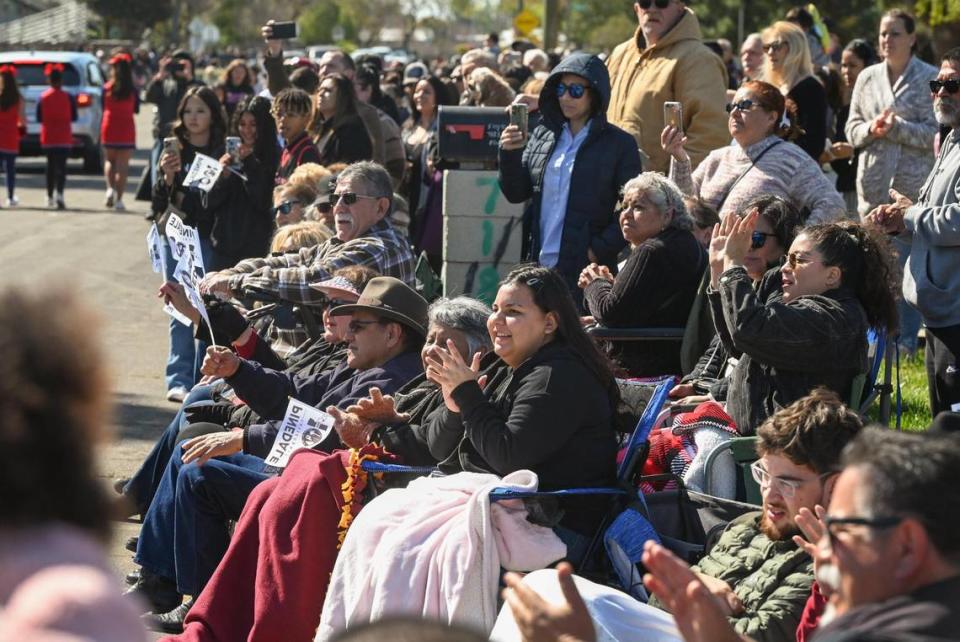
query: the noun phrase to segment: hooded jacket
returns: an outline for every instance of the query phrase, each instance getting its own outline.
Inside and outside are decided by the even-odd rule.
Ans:
[[[663,105],[664,101],[676,101],[682,104],[683,129],[689,141],[684,146],[695,168],[710,151],[728,145],[730,138],[727,128],[726,99],[727,74],[722,60],[703,44],[698,20],[692,10],[686,9],[685,14],[655,45],[645,46],[642,32],[638,28],[633,38],[617,46],[607,62],[613,92],[607,112],[608,120],[631,133],[646,156],[646,167],[651,170],[667,174],[670,156],[661,149],[660,138],[664,126]]]
[[[569,194],[556,267],[574,293],[579,297],[577,282],[580,272],[588,263],[588,248],[592,249],[599,263],[613,267],[618,253],[625,245],[615,210],[622,186],[641,171],[640,157],[634,140],[627,132],[608,123],[605,114],[610,98],[609,77],[601,59],[587,54],[574,54],[561,61],[547,79],[540,94],[541,123],[530,134],[528,144],[521,150],[499,150],[499,177],[502,192],[509,202],[531,201],[524,215],[522,256],[526,259],[536,261],[541,250],[540,221],[544,173],[565,122],[555,89],[563,74],[573,74],[583,77],[600,100],[600,107],[590,120],[590,131],[577,153],[570,180]]]

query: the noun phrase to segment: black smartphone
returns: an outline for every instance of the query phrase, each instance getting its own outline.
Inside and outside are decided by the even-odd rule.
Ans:
[[[272,29],[272,39],[282,40],[285,39],[293,39],[297,37],[297,24],[293,21],[289,21],[287,22],[275,22],[271,25]]]
[[[164,70],[168,73],[173,74],[181,70],[181,65],[179,60],[175,60],[170,62],[165,65]]]

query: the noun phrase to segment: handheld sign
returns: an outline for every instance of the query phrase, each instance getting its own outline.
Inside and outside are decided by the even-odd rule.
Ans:
[[[203,264],[200,252],[200,241],[198,232],[195,228],[187,226],[181,218],[175,212],[169,212],[167,223],[164,231],[174,258],[178,261],[185,251],[190,247],[195,248],[197,261],[195,262],[202,266]]]
[[[159,232],[156,225],[150,225],[148,233],[146,238],[149,256],[150,256],[152,269],[156,273],[164,273],[164,266],[162,246]]]
[[[334,417],[318,409],[291,398],[273,446],[266,459],[266,465],[276,469],[282,469],[288,464],[291,454],[299,448],[310,448],[322,442],[329,434],[333,427]]]
[[[204,192],[209,193],[222,172],[223,167],[218,160],[200,153],[197,153],[192,163],[182,184],[184,187],[197,189]]]

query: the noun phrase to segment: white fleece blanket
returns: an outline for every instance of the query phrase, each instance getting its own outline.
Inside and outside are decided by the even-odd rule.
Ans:
[[[567,548],[551,529],[529,524],[521,500],[490,503],[489,492],[497,486],[536,491],[539,479],[533,472],[521,469],[501,479],[489,474],[461,473],[445,477],[416,479],[403,489],[390,489],[365,506],[352,524],[335,565],[315,641],[325,641],[343,629],[394,614],[414,615],[463,624],[490,632],[497,616],[497,595],[500,570],[530,571],[543,568],[565,556]]]

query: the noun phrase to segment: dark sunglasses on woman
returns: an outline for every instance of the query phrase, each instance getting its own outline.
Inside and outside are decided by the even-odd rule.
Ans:
[[[284,215],[289,215],[293,208],[295,206],[302,203],[298,200],[287,200],[277,206],[272,208],[272,214],[275,216],[278,212]]]
[[[579,83],[573,83],[567,84],[560,82],[557,86],[556,93],[558,98],[561,97],[568,91],[572,99],[580,99],[586,93],[586,85]]]
[[[754,231],[751,235],[751,249],[757,249],[761,248],[765,245],[767,237],[773,237],[776,235],[769,233],[765,233],[758,231]]]
[[[728,113],[732,112],[735,108],[742,112],[749,111],[755,104],[753,100],[749,99],[745,99],[738,102],[734,102],[727,104],[725,108]]]
[[[945,89],[947,93],[952,95],[957,94],[960,89],[960,79],[949,79],[944,81],[936,80],[937,79],[929,81],[929,85],[930,89],[933,94],[938,94],[942,88]]]
[[[650,9],[654,5],[660,9],[664,9],[668,7],[672,0],[638,0],[637,4],[638,4],[641,9],[646,10]]]

